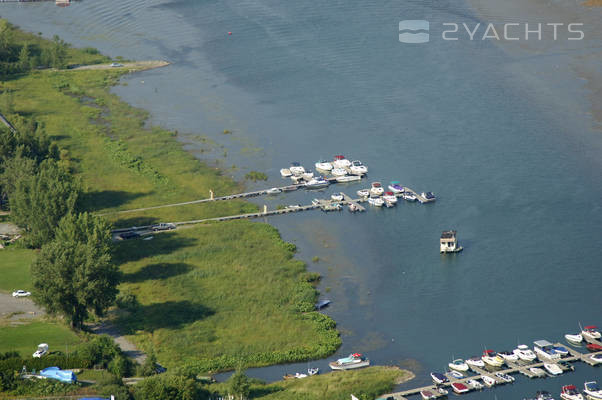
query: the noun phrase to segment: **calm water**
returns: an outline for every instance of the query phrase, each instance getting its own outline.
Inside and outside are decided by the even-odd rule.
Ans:
[[[62,10],[49,4],[2,5],[0,13],[24,28],[50,36],[57,33],[77,46],[96,46],[107,54],[135,59],[169,59],[173,66],[127,77],[114,91],[133,104],[151,110],[154,123],[214,139],[217,148],[209,156],[224,166],[238,165],[237,178],[253,168],[270,174],[269,187],[283,182],[277,171],[296,159],[313,168],[314,161],[340,153],[365,162],[370,169],[369,180],[399,180],[418,191],[432,190],[439,196],[435,205],[401,204],[395,209],[371,210],[361,215],[309,213],[270,218],[286,239],[299,245],[299,256],[324,275],[320,290],[334,302],[326,312],[336,320],[343,334],[343,346],[334,358],[356,350],[367,353],[375,364],[398,364],[412,369],[418,377],[404,387],[427,384],[430,370],[442,370],[452,358],[479,355],[485,347],[503,350],[538,339],[561,340],[564,333],[576,331],[579,323],[602,323],[601,260],[602,192],[602,134],[592,128],[584,82],[572,75],[571,63],[600,45],[592,41],[545,43],[536,52],[519,45],[503,48],[490,41],[433,41],[422,45],[405,45],[398,42],[398,22],[403,19],[430,19],[434,38],[445,21],[474,24],[479,18],[464,3],[447,1],[368,2],[352,1],[317,2],[243,1],[109,1],[84,1]],[[516,384],[467,396],[476,399],[517,399],[543,388],[557,394],[562,384],[602,378],[601,371],[579,363],[576,372],[557,378],[531,381],[521,377]],[[437,250],[440,231],[455,228],[466,251],[459,255],[442,257]],[[307,203],[314,197],[341,190],[341,186],[316,194],[300,192],[265,200],[269,205]],[[252,375],[271,380],[308,367],[305,363],[248,371]],[[350,195],[366,183],[343,188]],[[326,369],[327,359],[311,363]],[[224,128],[234,131],[232,136],[219,134]],[[197,152],[199,145],[192,143],[187,148]]]

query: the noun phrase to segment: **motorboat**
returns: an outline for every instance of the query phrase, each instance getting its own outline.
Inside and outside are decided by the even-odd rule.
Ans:
[[[297,162],[293,162],[289,168],[289,170],[292,174],[293,175],[302,175],[305,171],[304,167],[299,164],[301,163]]]
[[[322,177],[315,177],[308,181],[304,186],[308,189],[315,189],[324,188],[329,186],[329,181],[326,180]]]
[[[481,358],[487,364],[494,367],[501,367],[504,363],[504,359],[498,355],[495,351],[491,350],[485,350]]]
[[[470,367],[471,366],[482,368],[486,367],[484,362],[480,357],[476,356],[473,357],[469,358],[466,360],[466,364]]]
[[[335,193],[331,195],[331,199],[334,201],[339,201],[339,202],[344,200],[344,195],[341,193]]]
[[[560,397],[565,400],[583,400],[583,396],[582,395],[574,385],[566,385],[562,387],[562,391],[561,392]]]
[[[441,384],[448,383],[449,381],[449,379],[444,375],[440,373],[435,372],[431,372],[430,375],[433,381],[437,384]]]
[[[401,197],[405,200],[411,202],[413,202],[417,200],[417,198],[415,194],[411,192],[405,191],[407,192],[403,192]]]
[[[344,176],[340,176],[336,177],[336,181],[340,183],[343,183],[357,181],[361,180],[361,176],[355,175],[348,175]]]
[[[292,171],[291,173],[290,169],[284,168],[279,170],[282,177],[287,178],[285,177],[290,177],[292,175]]]
[[[290,185],[282,188],[283,193],[284,192],[288,192],[297,190],[300,187],[297,185]]]
[[[387,201],[383,199],[384,204],[383,205],[388,208],[391,208],[396,206],[396,203],[392,203],[394,202]]]
[[[424,390],[420,392],[420,394],[423,400],[433,400],[437,398],[437,396],[433,393],[432,392],[427,390]]]
[[[517,348],[513,350],[513,353],[517,355],[521,360],[529,362],[533,361],[537,358],[536,354],[526,345],[522,344],[517,346]]]
[[[315,368],[308,368],[308,370],[307,371],[309,376],[311,376],[319,374],[320,369],[317,367],[313,367]]]
[[[454,370],[452,370],[447,373],[448,375],[449,376],[456,379],[463,379],[464,377],[464,376],[461,372]]]
[[[350,168],[351,173],[357,175],[363,175],[367,173],[368,171],[367,166],[363,165],[361,161],[357,160],[353,161],[352,162]]]
[[[330,172],[332,175],[337,177],[339,176],[343,176],[347,175],[347,171],[345,169],[341,168],[333,168]]]
[[[448,364],[449,368],[457,371],[464,372],[468,371],[469,367],[465,361],[461,359],[456,359],[454,360]]]
[[[346,168],[350,167],[351,163],[351,162],[342,155],[336,155],[332,164],[334,168]]]
[[[598,344],[594,343],[588,343],[586,346],[587,349],[592,352],[597,352],[602,351],[602,346]]]
[[[481,378],[486,386],[489,387],[491,387],[495,385],[496,384],[496,380],[492,377],[488,375],[482,375]]]
[[[553,350],[557,353],[559,353],[561,357],[567,356],[569,353],[568,349],[563,346],[553,346]]]
[[[543,361],[555,361],[560,359],[562,356],[553,349],[554,345],[546,340],[539,340],[534,342],[534,350],[538,357]]]
[[[401,185],[399,181],[391,181],[388,187],[389,190],[395,193],[403,193],[405,190],[406,189],[402,186]]]
[[[382,207],[384,204],[385,203],[383,199],[379,197],[371,197],[368,199],[368,203],[371,205],[378,207]]]
[[[566,340],[571,343],[581,343],[583,340],[583,336],[580,334],[566,334],[564,335]]]
[[[283,191],[279,188],[273,188],[266,190],[266,193],[269,194],[278,194],[282,192]]]
[[[347,357],[339,359],[336,361],[329,363],[330,368],[334,370],[345,370],[366,367],[370,365],[370,361],[366,357],[359,353],[353,353]]]
[[[563,373],[563,370],[555,363],[546,363],[548,362],[544,363],[544,367],[546,370],[546,371],[552,375],[559,375]]]
[[[506,383],[509,383],[514,382],[515,379],[511,376],[507,374],[500,372],[498,372],[494,374],[497,378]]]
[[[384,190],[381,183],[379,182],[374,182],[371,184],[371,188],[370,190],[371,194],[375,195],[376,196],[381,196],[384,192]]]
[[[512,352],[505,351],[501,351],[497,353],[506,361],[517,362],[519,358],[518,355],[517,355]]]
[[[468,379],[467,381],[466,379],[466,384],[475,390],[480,390],[484,388],[484,386],[482,383],[475,379]]]
[[[314,177],[314,175],[313,171],[305,171],[302,175],[302,176],[305,180],[309,180]]]
[[[542,391],[538,391],[537,390],[535,399],[538,400],[554,400],[553,396],[548,392],[543,390]]]
[[[462,383],[458,382],[455,382],[451,384],[451,386],[454,392],[458,394],[462,394],[466,393],[470,391],[470,388],[466,385]]]
[[[544,369],[537,367],[530,367],[529,370],[532,373],[537,377],[542,377],[546,375],[546,373]]]
[[[306,374],[301,373],[297,372],[294,376],[296,379],[300,379],[308,377],[308,375]]]
[[[348,206],[348,210],[353,213],[360,211],[362,211],[362,209],[358,204],[354,203],[349,203]]]
[[[557,365],[564,371],[573,371],[575,370],[574,366],[570,363],[566,361],[562,360],[561,360],[557,362]]]
[[[601,338],[601,333],[596,329],[599,329],[595,326],[591,325],[590,326],[586,326],[582,329],[581,334],[585,340],[592,339],[596,340]]]
[[[589,382],[585,382],[584,384],[584,388],[583,392],[585,393],[587,397],[595,400],[598,399],[602,399],[602,390],[599,386],[596,381],[591,381]]]
[[[322,171],[331,171],[333,168],[332,164],[329,162],[325,160],[321,160],[315,163],[315,168]]]
[[[361,189],[356,192],[358,196],[363,197],[368,197],[370,194],[370,189]]]
[[[393,204],[397,203],[398,200],[394,193],[390,191],[388,191],[384,193],[383,198],[386,202],[393,203]]]
[[[317,310],[320,310],[326,307],[330,304],[331,304],[331,300],[327,299],[326,299],[318,301],[315,305],[315,309]]]
[[[432,202],[436,200],[436,199],[435,195],[431,192],[422,192],[421,195],[422,198],[420,200],[421,203]]]
[[[598,353],[597,353],[589,356],[589,359],[595,364],[601,364],[602,362],[602,354]]]
[[[446,388],[441,387],[437,387],[436,389],[438,393],[442,396],[447,396],[449,394],[448,390],[444,389]]]

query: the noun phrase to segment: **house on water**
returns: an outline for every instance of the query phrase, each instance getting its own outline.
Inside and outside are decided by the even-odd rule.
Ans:
[[[443,231],[441,235],[440,242],[440,253],[454,253],[462,251],[463,247],[458,245],[456,234],[456,231],[451,230],[449,231]]]

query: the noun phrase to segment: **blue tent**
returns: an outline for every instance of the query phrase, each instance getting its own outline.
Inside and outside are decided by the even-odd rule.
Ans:
[[[49,367],[40,371],[40,375],[46,378],[58,380],[62,382],[69,383],[73,383],[77,381],[76,375],[71,371],[64,371],[57,367]]]

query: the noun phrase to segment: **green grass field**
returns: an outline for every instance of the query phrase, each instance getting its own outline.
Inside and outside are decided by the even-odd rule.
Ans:
[[[0,290],[10,292],[20,289],[31,291],[32,289],[30,270],[30,265],[36,254],[33,250],[13,248],[9,247],[0,251],[0,277]]]
[[[35,321],[30,323],[26,322],[22,325],[0,325],[0,352],[13,351],[17,351],[25,358],[31,356],[35,351],[39,343],[48,343],[50,351],[72,351],[74,347],[82,341],[75,333],[62,323],[49,322],[45,321]]]

